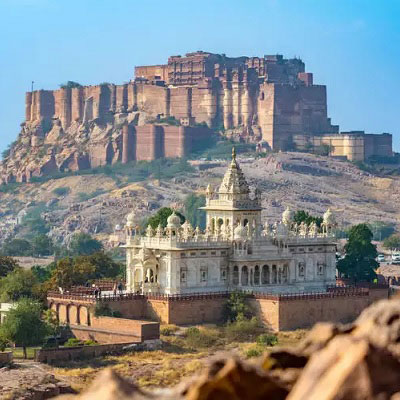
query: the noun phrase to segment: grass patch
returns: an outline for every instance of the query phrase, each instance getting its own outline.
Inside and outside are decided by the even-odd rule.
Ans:
[[[23,354],[23,350],[22,347],[16,347],[14,348],[9,348],[5,350],[8,351],[12,351],[13,353],[14,358],[18,359],[22,359],[24,358]],[[36,349],[40,349],[41,348],[37,346],[35,347],[27,347],[27,358],[29,359],[33,359],[34,357],[34,353]]]
[[[252,317],[251,319],[247,319],[244,317],[240,317],[234,322],[228,323],[224,329],[224,333],[228,341],[247,342],[254,341],[258,335],[265,332],[265,329],[261,325],[257,319],[258,318]]]

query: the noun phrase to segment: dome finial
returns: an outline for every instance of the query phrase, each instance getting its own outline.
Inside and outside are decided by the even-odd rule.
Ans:
[[[236,154],[235,147],[232,147],[232,161],[235,161],[236,159]]]

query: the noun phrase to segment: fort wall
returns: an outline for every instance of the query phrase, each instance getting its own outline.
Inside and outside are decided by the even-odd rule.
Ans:
[[[93,314],[95,299],[83,301],[76,297],[57,296],[53,298],[49,297],[48,301],[51,308],[56,311],[60,322],[68,323],[74,328],[79,325],[79,334],[84,339],[95,330],[101,334],[101,340],[111,340],[108,332],[116,330],[123,335],[140,335],[148,337],[155,334],[156,326],[147,327],[145,319],[169,324],[186,325],[222,322],[224,310],[229,294],[225,293],[214,293],[212,294],[171,296],[150,296],[132,295],[125,298],[119,297],[102,300],[113,310],[121,313],[125,319],[105,318],[107,317],[96,318]],[[288,295],[271,295],[255,293],[247,299],[248,305],[255,315],[269,328],[273,330],[291,330],[308,327],[320,321],[348,322],[357,318],[361,311],[375,301],[388,298],[388,287],[383,287],[364,289],[354,289],[350,288],[331,291],[327,293]],[[114,340],[123,340],[119,338]]]

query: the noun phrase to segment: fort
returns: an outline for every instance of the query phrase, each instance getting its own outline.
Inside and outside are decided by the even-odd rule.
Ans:
[[[26,93],[25,106],[25,119],[18,139],[0,165],[0,175],[2,183],[31,181],[32,177],[46,175],[61,171],[74,171],[108,164],[138,160],[151,160],[162,157],[187,157],[200,143],[218,132],[228,137],[235,136],[243,140],[259,143],[272,150],[304,150],[326,146],[329,150],[326,154],[362,161],[372,156],[392,157],[392,135],[366,134],[362,131],[339,133],[339,127],[332,124],[328,115],[326,86],[315,84],[312,73],[306,71],[304,62],[297,58],[287,59],[280,55],[266,55],[262,57],[233,57],[201,51],[181,56],[171,56],[166,64],[143,66],[137,66],[131,80],[121,85],[106,83],[95,86],[84,86],[71,82],[57,90],[38,90]]]

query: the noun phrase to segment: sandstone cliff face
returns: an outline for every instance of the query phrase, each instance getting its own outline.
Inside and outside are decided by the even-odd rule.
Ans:
[[[146,123],[146,113],[135,111],[136,112],[111,114],[106,118],[97,118],[86,121],[75,121],[67,125],[59,118],[48,119],[44,118],[29,120],[22,124],[22,128],[17,140],[10,150],[9,156],[4,159],[0,167],[0,174],[2,183],[17,182],[29,182],[32,177],[52,174],[65,171],[75,171],[104,165],[120,161],[122,156],[122,128],[124,124],[137,123]]]

